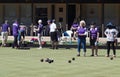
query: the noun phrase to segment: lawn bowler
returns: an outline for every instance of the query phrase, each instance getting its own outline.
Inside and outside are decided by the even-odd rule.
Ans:
[[[34,30],[37,31],[38,38],[39,48],[37,49],[42,49],[42,40],[41,40],[43,28],[42,20],[40,19],[39,18],[38,23],[37,29]]]
[[[6,46],[7,41],[8,39],[8,35],[10,32],[10,27],[8,23],[8,20],[5,20],[4,24],[2,24],[1,31],[2,43],[1,47],[2,46]]]
[[[16,48],[20,47],[18,45],[18,39],[19,29],[19,25],[17,20],[16,19],[12,25],[12,28],[14,40],[13,43],[12,48],[16,47],[14,48]]]
[[[99,37],[99,33],[98,29],[95,24],[96,23],[92,23],[90,26],[89,34],[90,36],[90,43],[92,54],[89,56],[98,56],[98,45]]]
[[[74,20],[73,25],[72,23],[71,29],[73,33],[72,36],[75,41],[76,38],[75,33],[79,25],[77,21],[78,20]]]
[[[112,48],[113,51],[113,57],[116,57],[116,48],[115,48],[115,44],[114,44],[117,37],[118,32],[115,26],[111,22],[107,24],[107,28],[104,33],[105,33],[105,35],[107,36],[107,54],[106,57],[109,57],[110,56],[110,48]],[[111,47],[112,46],[112,47]]]
[[[82,44],[83,52],[83,56],[86,56],[86,41],[87,31],[85,25],[86,27],[86,22],[83,20],[81,20],[80,23],[80,25],[79,25],[77,30],[76,33],[78,36],[78,44],[77,49],[78,53],[77,56],[80,56],[81,46]]]
[[[48,21],[48,23],[50,27],[50,35],[51,41],[52,49],[58,49],[58,45],[57,47],[58,43],[58,39],[57,35],[58,37],[57,32],[57,27],[55,23],[55,20],[52,20]]]

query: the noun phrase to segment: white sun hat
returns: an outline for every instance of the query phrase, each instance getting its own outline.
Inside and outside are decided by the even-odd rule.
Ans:
[[[42,23],[42,22],[41,18],[39,21],[38,19],[38,23]]]

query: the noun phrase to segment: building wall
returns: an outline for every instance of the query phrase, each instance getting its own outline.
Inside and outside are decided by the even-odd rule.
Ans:
[[[4,19],[6,19],[10,21],[11,24],[15,19],[17,19],[19,17],[19,13],[18,15],[19,11],[19,7],[18,6],[20,5],[14,4],[5,4],[4,7]]]
[[[26,24],[29,25],[32,23],[32,14],[31,10],[32,12],[31,5],[32,4],[20,4],[19,7],[19,13],[20,23]]]
[[[80,7],[81,7],[80,4],[76,4],[76,19],[77,17],[79,21],[80,19],[79,20],[80,15],[80,10],[81,12]]]
[[[3,20],[2,21],[3,17],[3,6],[4,5],[0,4],[0,24],[2,24]]]
[[[34,4],[34,16],[36,16],[35,13],[35,8],[47,8],[47,13],[48,19],[51,19],[51,5],[53,4],[44,3],[40,4],[42,3],[38,4],[36,4],[38,3]]]
[[[120,8],[119,6],[120,4],[105,4],[105,10],[104,8],[105,11],[104,12],[105,16],[104,14],[105,18],[104,16],[105,22],[104,24],[108,24],[106,23],[111,22],[115,24],[116,25],[118,25],[120,21],[119,19],[120,17],[120,12],[119,14]]]
[[[64,28],[62,29],[66,29],[66,4],[55,4],[55,18],[56,22],[60,22],[62,27]]]
[[[83,4],[82,7],[81,12],[82,10],[82,17],[81,18],[85,20],[87,22],[87,26],[88,26],[92,23],[90,22],[94,22],[98,25],[102,24],[101,23],[101,16],[102,18],[101,9],[101,4]]]

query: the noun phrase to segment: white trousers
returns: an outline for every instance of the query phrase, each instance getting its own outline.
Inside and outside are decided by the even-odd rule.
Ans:
[[[1,40],[2,38],[2,44],[6,44],[8,37],[8,32],[1,32],[1,37],[2,35]]]
[[[39,46],[42,46],[41,34],[38,33],[38,40]]]

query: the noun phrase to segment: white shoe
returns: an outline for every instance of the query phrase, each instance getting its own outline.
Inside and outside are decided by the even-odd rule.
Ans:
[[[42,47],[37,48],[40,49],[42,49]]]

